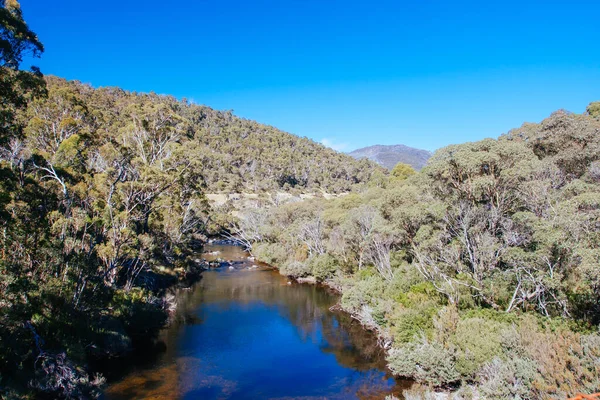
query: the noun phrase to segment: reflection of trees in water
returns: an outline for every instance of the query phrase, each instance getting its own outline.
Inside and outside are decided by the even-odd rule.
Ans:
[[[111,400],[121,400],[137,398],[150,399],[171,399],[176,398],[179,392],[178,379],[179,381],[179,374],[176,365],[174,364],[158,368],[136,371],[127,376],[127,379],[110,385],[105,392],[106,397]]]
[[[327,345],[322,348],[323,352],[334,354],[339,364],[361,371],[366,371],[372,369],[380,369],[384,370],[386,365],[384,352],[378,344],[377,339],[372,333],[365,331],[361,324],[354,320],[348,315],[337,311],[332,318],[325,318],[322,325],[323,335],[326,339]]]
[[[330,311],[330,307],[337,303],[337,297],[324,288],[313,285],[286,284],[286,280],[273,271],[237,271],[232,273],[208,272],[198,288],[192,293],[183,293],[185,304],[218,303],[222,302],[225,307],[231,300],[243,304],[250,304],[258,302],[275,308],[297,328],[299,334],[303,340],[319,340],[318,333],[322,335],[321,349],[327,353],[334,354],[340,365],[362,371],[366,371],[373,368],[385,369],[384,355],[377,343],[377,338],[370,332],[365,331],[360,324],[345,313]]]
[[[195,393],[200,396],[205,387],[219,388],[220,394],[225,394],[234,389],[234,384],[216,376],[202,376],[202,365],[190,366],[191,359],[182,358],[176,353],[182,327],[186,325],[202,323],[198,307],[204,305],[230,307],[232,302],[243,307],[258,303],[273,308],[295,326],[302,341],[311,340],[317,342],[323,352],[334,355],[339,365],[362,372],[355,382],[340,382],[333,392],[341,391],[339,398],[356,397],[366,400],[385,397],[390,391],[388,377],[376,370],[385,370],[384,354],[378,346],[376,336],[364,330],[360,324],[344,313],[330,311],[330,307],[337,303],[338,297],[325,288],[312,285],[287,284],[287,280],[275,271],[267,270],[251,270],[231,271],[224,269],[217,271],[206,271],[201,280],[193,289],[181,290],[177,293],[178,310],[172,326],[161,333],[161,339],[166,345],[164,352],[159,356],[155,365],[164,362],[170,365],[134,373],[121,383],[113,385],[108,392],[134,394],[128,397],[108,396],[114,399],[162,395],[176,389],[178,393]],[[236,259],[245,258],[245,254],[234,248],[232,253],[223,254],[224,259]],[[186,371],[194,371],[194,379],[185,379]],[[179,387],[183,382],[196,382],[190,387]],[[252,264],[247,262],[235,266],[242,269]],[[215,393],[204,393],[204,397],[214,397]],[[402,390],[398,385],[393,391]],[[163,380],[162,385],[157,382]]]
[[[176,399],[184,395],[191,395],[198,394],[197,398],[204,398],[203,394],[209,394],[213,397],[221,397],[228,398],[236,389],[236,383],[216,375],[203,374],[201,361],[195,358],[179,358],[173,362],[161,367],[133,372],[124,380],[111,385],[105,392],[107,399],[112,400],[139,399]],[[186,374],[193,374],[193,378],[186,378]]]

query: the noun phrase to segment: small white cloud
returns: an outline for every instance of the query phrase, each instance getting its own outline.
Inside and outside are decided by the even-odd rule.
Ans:
[[[324,138],[319,142],[325,146],[337,151],[343,151],[348,148],[348,144],[344,143],[338,143],[333,139],[328,138]]]

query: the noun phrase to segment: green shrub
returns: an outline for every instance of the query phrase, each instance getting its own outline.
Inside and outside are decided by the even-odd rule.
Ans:
[[[479,318],[509,324],[517,323],[519,319],[518,315],[514,313],[507,313],[503,311],[499,311],[489,308],[474,308],[460,313],[463,319],[474,318]]]
[[[366,266],[368,267],[364,267],[358,271],[355,275],[355,279],[356,279],[360,281],[365,280],[373,276],[376,276],[377,274],[376,270],[371,266]]]
[[[425,302],[431,302],[439,304],[441,299],[439,294],[431,282],[421,282],[411,286],[407,292],[396,293],[394,297],[395,300],[406,307],[414,307]]]
[[[422,275],[417,270],[414,266],[407,264],[401,264],[395,271],[393,279],[388,286],[388,292],[387,296],[390,298],[396,298],[399,294],[407,292],[414,286],[418,285],[424,282]]]
[[[112,305],[115,316],[121,320],[128,335],[132,337],[145,337],[151,332],[156,332],[166,324],[168,316],[163,304],[162,300],[156,297],[146,290],[138,288],[134,288],[128,292],[124,290],[116,290],[112,300]]]
[[[405,377],[409,377],[418,381],[438,386],[450,384],[454,383],[460,380],[460,375],[455,366],[453,354],[439,343],[429,343],[424,337],[420,341],[416,342],[408,343],[398,348],[392,349],[388,358],[389,366],[393,373]]]
[[[324,254],[313,257],[309,259],[309,264],[311,271],[312,275],[319,281],[323,281],[328,279],[332,277],[335,273],[338,268],[338,264],[336,259],[331,256],[327,254]]]
[[[502,355],[502,349],[501,332],[506,326],[500,323],[494,321],[478,318],[460,319],[457,325],[455,335],[450,339],[456,349],[456,369],[465,377],[473,377],[478,370],[486,363],[490,362],[496,357]]]
[[[587,106],[586,111],[589,116],[596,118],[600,118],[600,102],[592,102]]]
[[[446,346],[450,343],[451,338],[455,335],[460,318],[456,305],[450,305],[440,309],[433,322],[435,329],[435,340]]]
[[[344,290],[341,301],[343,307],[352,310],[359,309],[361,305],[365,305],[376,306],[380,298],[382,298],[386,288],[386,283],[380,275],[365,273],[363,278],[357,281],[351,286]]]
[[[364,294],[355,286],[353,286],[344,291],[341,298],[340,303],[343,309],[351,313],[357,312],[362,306],[365,302]]]
[[[310,275],[311,271],[310,266],[305,263],[297,261],[292,261],[283,264],[280,268],[280,273],[284,275],[296,278],[306,277]]]
[[[529,399],[535,397],[531,390],[531,386],[537,374],[535,362],[527,358],[515,357],[504,359],[497,357],[485,364],[478,375],[479,389],[482,398],[496,400]]]
[[[433,317],[437,311],[436,306],[430,303],[426,303],[416,308],[411,308],[397,307],[390,317],[391,332],[396,343],[405,343],[413,341],[416,337],[423,336],[431,337],[433,326]]]
[[[287,260],[288,254],[284,246],[280,244],[265,243],[261,243],[255,245],[252,252],[259,260],[274,266],[278,266],[284,264]]]
[[[390,174],[392,178],[393,179],[401,181],[406,179],[412,175],[414,175],[416,172],[412,166],[408,164],[400,162],[395,165]]]

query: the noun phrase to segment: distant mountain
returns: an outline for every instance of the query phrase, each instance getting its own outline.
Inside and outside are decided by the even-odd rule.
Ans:
[[[420,170],[426,164],[432,153],[428,151],[399,144],[400,145],[375,145],[355,150],[348,154],[356,159],[367,158],[379,164],[388,169],[392,169],[399,161],[410,165],[416,170]]]

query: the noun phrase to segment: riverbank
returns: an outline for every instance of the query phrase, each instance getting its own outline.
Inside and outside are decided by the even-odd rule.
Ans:
[[[157,396],[161,398],[260,398],[311,397],[339,399],[381,399],[388,395],[400,396],[407,383],[395,380],[385,368],[385,355],[377,344],[377,338],[348,315],[330,308],[340,299],[330,288],[291,283],[274,268],[258,262],[236,246],[207,246],[201,258],[224,260],[222,266],[204,271],[200,281],[188,289],[176,292],[177,310],[170,326],[162,331],[157,340],[160,347],[148,350],[138,364],[132,363],[120,379],[112,379],[107,391],[108,398],[116,400]]]
[[[176,291],[170,290],[176,288],[183,289],[191,295],[194,291],[194,285],[206,271],[233,271],[241,269],[248,271],[255,271],[259,268],[270,268],[283,276],[287,276],[275,265],[269,264],[250,254],[241,258],[233,259],[228,256],[227,251],[223,252],[220,247],[228,248],[238,248],[233,241],[211,239],[202,251],[191,258],[190,270],[180,276],[176,284],[164,287],[165,291],[164,299],[170,303],[169,309],[169,318],[160,330],[164,330],[173,324],[180,327],[182,315],[186,313],[190,305],[186,302],[180,304],[181,300]],[[293,282],[316,287],[322,287],[325,291],[336,294],[337,301],[326,308],[332,311],[343,313],[360,324],[361,329],[371,333],[376,338],[372,345],[378,346],[385,355],[383,359],[390,357],[392,338],[390,332],[376,323],[370,311],[357,312],[346,304],[343,300],[345,295],[352,288],[348,281],[341,279],[329,279],[319,282],[313,275],[303,277],[287,277],[287,287]],[[126,357],[114,357],[108,367],[117,363],[131,364],[141,359],[146,363],[155,362],[166,349],[160,338],[154,334],[146,337],[144,341],[136,343],[137,350],[127,354]],[[430,387],[410,384],[403,388],[401,395],[408,399],[431,399],[442,400],[459,398],[458,393],[435,391]],[[108,375],[110,382],[126,373],[127,367],[120,366],[117,370]],[[183,319],[191,318],[184,315]],[[150,374],[148,378],[155,375]]]
[[[124,304],[120,310],[113,310],[113,315],[102,325],[105,330],[104,339],[95,344],[92,349],[87,352],[87,361],[90,372],[103,378],[110,377],[112,369],[119,369],[121,363],[125,362],[138,354],[155,347],[157,338],[160,332],[171,324],[178,307],[175,294],[178,290],[189,288],[201,280],[203,272],[209,269],[208,263],[200,258],[191,256],[191,253],[171,267],[164,267],[158,266],[141,272],[136,279],[140,286],[128,290],[120,290],[119,295],[120,303]],[[202,248],[195,244],[194,249]]]
[[[386,368],[390,369],[390,364],[387,360],[393,356],[393,336],[389,329],[378,324],[373,314],[374,310],[364,304],[358,308],[352,305],[352,299],[344,298],[357,286],[352,284],[353,280],[336,277],[331,279],[319,280],[315,276],[307,275],[299,277],[292,274],[287,274],[280,268],[273,266],[274,269],[291,281],[307,285],[322,286],[339,295],[339,300],[331,308],[336,311],[343,312],[359,323],[365,330],[373,333],[377,338],[377,345],[386,355]],[[478,389],[473,385],[466,384],[459,388],[440,388],[433,385],[421,384],[413,381],[411,385],[402,390],[402,397],[406,400],[461,400],[466,399],[477,400],[481,398]],[[397,379],[411,380],[413,378],[395,374]],[[393,400],[397,397],[388,397],[386,399]],[[261,260],[259,256],[253,255],[257,260]]]

